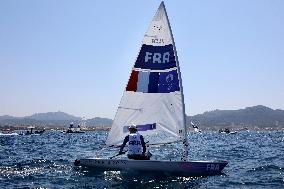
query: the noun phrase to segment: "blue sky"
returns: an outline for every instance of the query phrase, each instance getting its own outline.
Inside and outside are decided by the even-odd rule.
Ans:
[[[106,0],[102,1],[94,0],[75,1],[65,0],[28,0],[24,1],[16,0],[2,0],[0,4],[0,115],[26,116],[37,112],[62,111],[78,116],[84,116],[91,118],[96,116],[113,118],[127,82],[133,65],[141,45],[142,39],[161,1],[149,0]],[[173,31],[180,63],[183,81],[186,109],[186,114],[193,115],[216,109],[237,109],[261,104],[276,109],[284,109],[284,0],[184,0],[174,1],[166,0],[165,3]]]

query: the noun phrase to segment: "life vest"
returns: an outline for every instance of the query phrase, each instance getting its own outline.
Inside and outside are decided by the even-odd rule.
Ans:
[[[129,155],[142,154],[142,143],[140,137],[141,135],[138,133],[133,133],[129,134],[128,151],[128,153]]]

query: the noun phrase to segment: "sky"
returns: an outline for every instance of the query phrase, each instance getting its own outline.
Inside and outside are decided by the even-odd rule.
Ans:
[[[90,118],[97,117],[105,117],[113,119],[140,48],[143,37],[161,1],[155,0],[106,0],[102,1],[96,0],[40,0],[1,0],[0,5],[0,115],[27,116],[36,113],[62,111],[77,116]],[[164,0],[173,32],[179,60],[184,90],[186,114],[193,115],[217,109],[227,110],[238,109],[258,105],[264,105],[274,109],[284,109],[284,0]]]

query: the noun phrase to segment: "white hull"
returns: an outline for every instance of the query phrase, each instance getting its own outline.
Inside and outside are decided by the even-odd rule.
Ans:
[[[97,170],[110,170],[114,171],[119,170],[132,171],[138,171],[161,172],[166,172],[170,173],[183,174],[191,176],[201,176],[221,174],[221,172],[228,163],[227,161],[190,161],[186,162],[182,161],[166,161],[144,160],[139,160],[117,159],[105,159],[92,158],[88,159],[84,159],[76,160],[74,164],[88,167],[93,168]]]
[[[18,135],[18,133],[0,133],[0,136],[13,136]]]

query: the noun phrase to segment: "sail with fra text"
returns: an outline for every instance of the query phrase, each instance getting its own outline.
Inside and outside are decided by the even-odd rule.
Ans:
[[[124,138],[128,133],[128,128],[131,124],[135,124],[139,131],[150,144],[170,143],[180,141],[184,138],[185,128],[185,119],[184,106],[180,73],[179,69],[177,56],[170,26],[165,8],[163,3],[161,3],[143,39],[139,53],[133,67],[127,84],[120,103],[106,143],[108,145],[118,145],[122,144]]]

